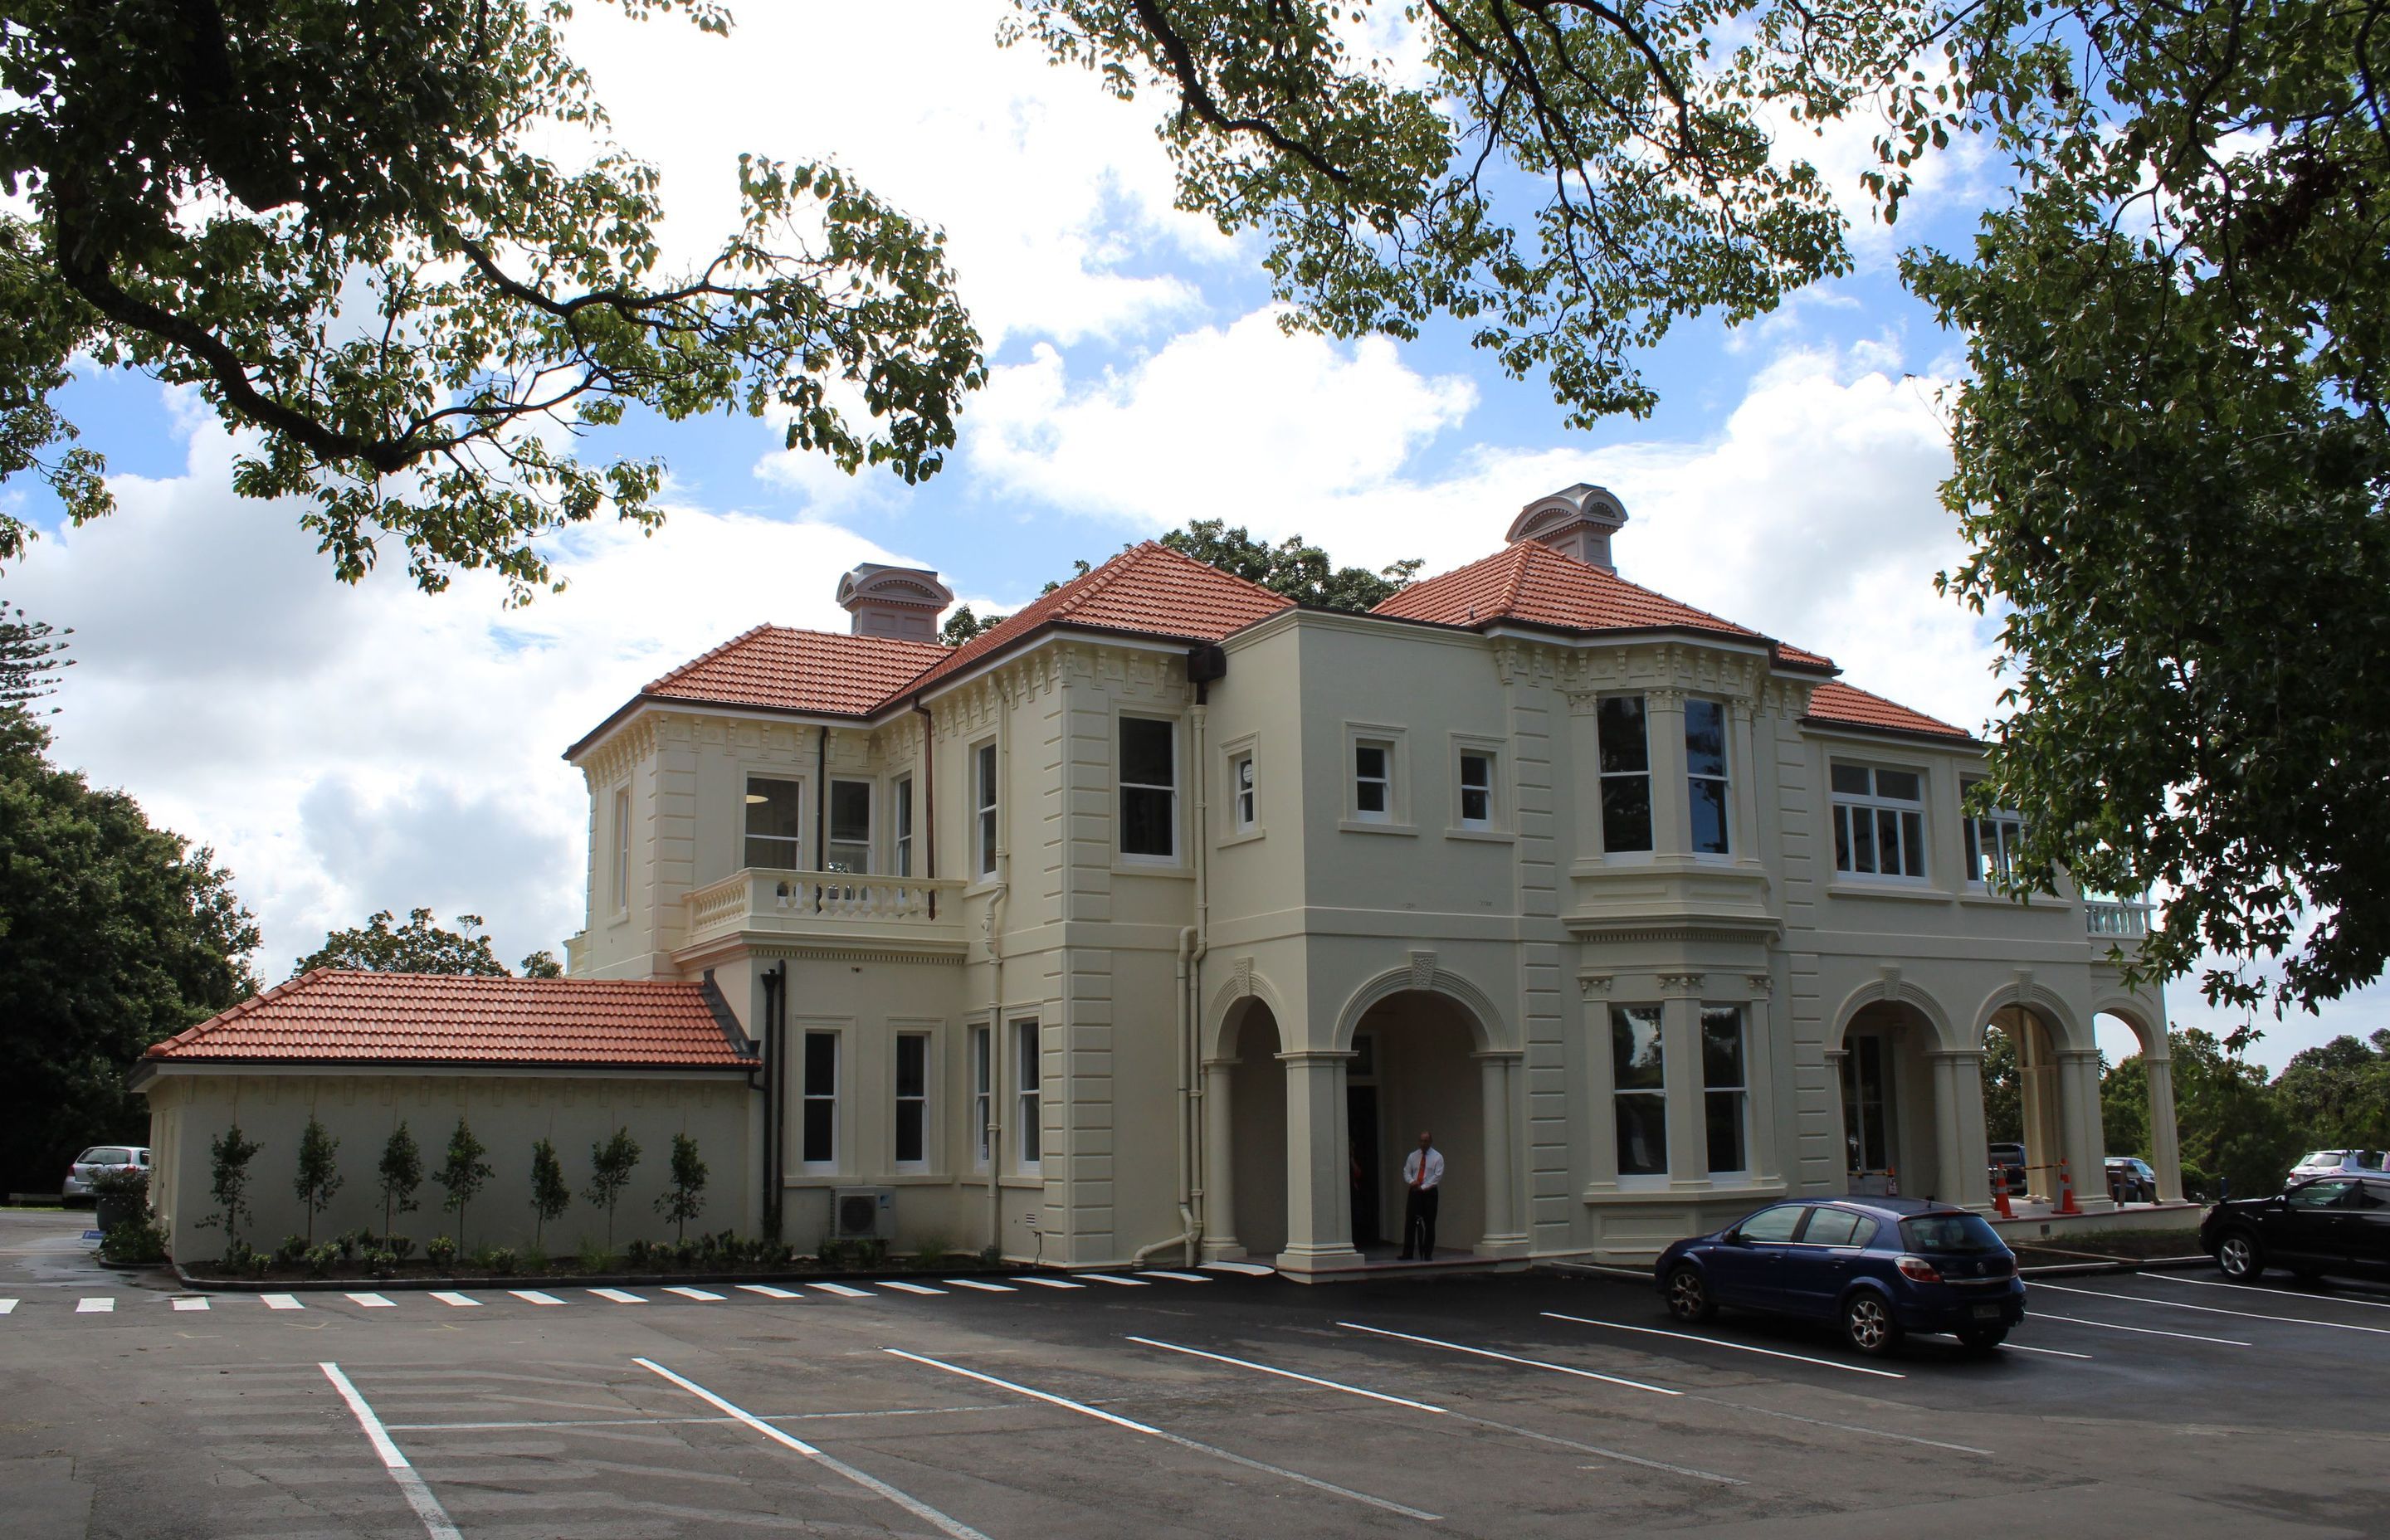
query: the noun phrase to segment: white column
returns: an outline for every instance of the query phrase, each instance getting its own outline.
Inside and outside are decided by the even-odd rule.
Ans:
[[[1587,1190],[1597,1193],[1614,1192],[1618,1187],[1614,1053],[1611,1022],[1611,1005],[1607,995],[1608,982],[1605,978],[1598,988],[1587,987],[1582,1007],[1587,1058],[1584,1068],[1589,1134],[1587,1140]]]
[[[1679,689],[1653,689],[1646,693],[1648,751],[1651,770],[1654,853],[1664,856],[1687,854],[1690,850],[1690,815],[1685,738],[1685,692]]]
[[[1287,1074],[1287,1247],[1276,1263],[1290,1273],[1304,1274],[1358,1267],[1364,1260],[1353,1247],[1350,1205],[1350,1158],[1345,1110],[1347,1050],[1302,1050],[1279,1054]]]
[[[1755,993],[1744,1008],[1746,1103],[1750,1110],[1752,1149],[1747,1161],[1754,1180],[1764,1185],[1782,1180],[1789,1163],[1779,1147],[1777,1054],[1772,1031],[1768,975],[1754,974],[1746,981]]]
[[[1235,1236],[1233,1111],[1230,1074],[1237,1061],[1226,1059],[1204,1060],[1204,1145],[1202,1253],[1207,1261],[1243,1255],[1243,1249]]]
[[[1944,1201],[1981,1210],[1990,1209],[1988,1151],[1982,1096],[1982,1053],[1950,1049],[1931,1054],[1934,1075],[1936,1106],[1937,1162],[1940,1166],[1934,1193]]]
[[[2162,1202],[2174,1202],[2182,1200],[2179,1150],[2170,1059],[2165,1057],[2152,1058],[2143,1058],[2148,1082],[2148,1111],[2152,1141],[2152,1163],[2157,1174],[2158,1196]]]
[[[1844,1102],[1847,1047],[1824,1050],[1823,1058],[1830,1084],[1827,1110],[1831,1122],[1829,1135],[1833,1154],[1834,1179],[1842,1184],[1846,1194],[1852,1174],[1848,1130],[1849,1113]]]
[[[1729,852],[1739,863],[1760,866],[1761,838],[1757,764],[1754,727],[1754,701],[1737,699],[1728,703],[1731,730],[1728,764],[1732,825],[1729,834]]]
[[[2111,1210],[2114,1207],[2106,1187],[2104,1138],[2101,1127],[2099,1087],[2100,1063],[2096,1049],[2067,1049],[2058,1053],[2058,1074],[2063,1118],[2063,1147],[2070,1163],[2075,1195],[2079,1207],[2091,1213]]]
[[[1662,990],[1673,995],[1663,1001],[1663,1039],[1665,1079],[1669,1184],[1670,1189],[1703,1189],[1710,1187],[1700,1023],[1700,975],[1663,976]]]
[[[1510,1065],[1521,1056],[1514,1049],[1473,1053],[1480,1066],[1484,1232],[1477,1250],[1486,1256],[1517,1250],[1523,1238],[1518,1221],[1514,1174],[1516,1140],[1510,1105]]]

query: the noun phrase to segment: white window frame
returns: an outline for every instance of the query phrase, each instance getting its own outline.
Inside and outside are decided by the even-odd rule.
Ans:
[[[996,875],[999,836],[1001,761],[996,739],[991,738],[971,745],[971,781],[973,817],[970,827],[972,869],[981,879]]]
[[[1835,877],[1839,881],[1923,886],[1931,880],[1931,829],[1928,814],[1932,797],[1932,781],[1926,770],[1913,766],[1829,757],[1827,782],[1830,819],[1828,836],[1835,853]],[[1867,872],[1843,864],[1846,850],[1855,863],[1858,844],[1851,829],[1860,809],[1869,819],[1877,869]],[[1901,829],[1901,870],[1883,872],[1881,836],[1882,813],[1895,814],[1895,828]],[[1877,776],[1882,771],[1915,776],[1920,793],[1914,802],[1877,791]],[[1869,791],[1864,794],[1835,789],[1834,777],[1837,769],[1860,769],[1869,776]],[[1916,817],[1918,873],[1908,872],[1908,838],[1906,824],[1899,820],[1908,815]]]
[[[1657,809],[1653,795],[1653,771],[1651,731],[1651,714],[1649,697],[1638,693],[1624,693],[1598,698],[1595,710],[1596,764],[1599,794],[1594,813],[1600,832],[1603,854],[1647,857],[1656,851]],[[1638,702],[1643,768],[1614,771],[1603,769],[1600,755],[1600,709],[1610,701],[1628,699]],[[1613,780],[1621,782],[1638,781],[1643,785],[1647,827],[1644,843],[1638,847],[1622,847],[1612,844],[1606,812],[1610,785]]]
[[[796,1100],[799,1110],[797,1138],[798,1170],[806,1174],[829,1174],[841,1171],[844,1135],[842,1083],[846,1066],[845,1033],[842,1027],[800,1022],[798,1033],[799,1052],[795,1068],[799,1081]],[[808,1159],[806,1152],[810,1113],[819,1103],[828,1105],[829,1119],[829,1157],[826,1160]],[[828,1087],[817,1089],[811,1076],[812,1043],[816,1037],[827,1038],[832,1046]]]
[[[1960,812],[1966,878],[1971,888],[1985,892],[2005,892],[2011,890],[2015,861],[2022,841],[2023,815],[2013,810],[1992,808],[1980,813],[1969,812],[1966,802],[1973,788],[1983,783],[1978,779],[1960,783]]]
[[[1350,832],[1414,834],[1410,806],[1411,775],[1407,753],[1407,736],[1406,728],[1392,725],[1349,721],[1344,724],[1343,758],[1340,772],[1343,781],[1344,815],[1342,827]],[[1381,784],[1375,776],[1366,782],[1359,773],[1358,753],[1365,746],[1383,751],[1383,811],[1368,811],[1362,808],[1360,791],[1363,784]]]
[[[1181,853],[1179,786],[1181,735],[1176,718],[1137,712],[1123,712],[1115,716],[1113,739],[1116,773],[1114,848],[1118,860],[1126,865],[1178,866]],[[1124,739],[1127,722],[1156,724],[1168,729],[1171,780],[1167,786],[1143,782],[1131,783],[1127,778]],[[1125,847],[1124,836],[1126,825],[1128,794],[1133,790],[1166,793],[1169,808],[1165,822],[1169,849],[1165,852],[1129,852]]]
[[[864,776],[829,776],[822,835],[822,871],[837,870],[829,863],[840,858],[842,851],[859,851],[861,865],[845,870],[849,875],[868,875],[872,873],[878,807],[878,789],[873,781]],[[864,796],[864,832],[861,841],[837,839],[836,806],[841,788],[861,787]]]
[[[739,848],[741,867],[747,869],[804,870],[805,866],[803,812],[805,782],[801,778],[750,772],[741,778],[741,821]],[[798,832],[790,836],[757,835],[751,833],[746,821],[749,805],[744,801],[756,782],[767,782],[792,788],[799,811],[796,826]],[[789,846],[785,865],[756,868],[751,858],[750,841],[758,839]]]
[[[1726,701],[1694,695],[1686,699],[1684,719],[1687,793],[1687,851],[1698,857],[1723,859],[1731,853],[1735,842],[1732,831],[1734,806],[1731,788],[1733,739],[1731,712]],[[1695,772],[1692,768],[1693,714],[1696,706],[1716,711],[1719,729],[1719,758],[1724,769],[1715,774]],[[1712,784],[1717,788],[1721,847],[1714,852],[1698,849],[1692,815],[1696,787]]]
[[[1009,1022],[1013,1040],[1015,1118],[1014,1154],[1015,1172],[1022,1176],[1042,1174],[1042,1046],[1040,1022],[1027,1017]]]
[[[991,1151],[990,1125],[995,1094],[994,1033],[988,1023],[974,1023],[968,1028],[966,1042],[969,1072],[971,1087],[970,1112],[973,1122],[970,1143],[974,1152],[973,1170],[983,1172],[988,1168]]]
[[[1651,1098],[1660,1108],[1660,1168],[1655,1172],[1630,1172],[1619,1161],[1616,1177],[1622,1187],[1665,1187],[1672,1177],[1670,1123],[1674,1112],[1670,1105],[1670,1084],[1674,1072],[1666,1049],[1666,1006],[1660,1001],[1629,1001],[1612,1005],[1606,1050],[1612,1057],[1612,1109],[1614,1142],[1619,1123],[1616,1115],[1620,1106],[1628,1097]],[[1621,1014],[1648,1010],[1658,1020],[1657,1039],[1661,1052],[1661,1084],[1656,1087],[1620,1087],[1616,1076],[1616,1021]]]
[[[1257,775],[1253,750],[1247,749],[1230,756],[1230,788],[1233,814],[1233,827],[1240,833],[1250,833],[1259,828]]]
[[[632,806],[631,788],[626,785],[615,788],[612,804],[613,820],[612,838],[612,913],[618,917],[626,917],[629,911]]]
[[[1452,788],[1451,821],[1446,833],[1462,836],[1499,835],[1510,828],[1505,747],[1500,739],[1456,733],[1452,735],[1449,764]],[[1486,778],[1482,787],[1472,787],[1467,777],[1469,763],[1473,759],[1485,761]],[[1472,817],[1469,811],[1471,791],[1483,791],[1484,807],[1480,815]]]
[[[914,876],[913,864],[915,806],[914,802],[915,779],[910,774],[895,776],[890,785],[891,828],[891,875],[905,877]]]
[[[1698,1024],[1702,1046],[1703,1094],[1703,1126],[1705,1160],[1707,1163],[1711,1110],[1714,1098],[1730,1096],[1734,1101],[1741,1164],[1729,1167],[1708,1165],[1709,1176],[1747,1176],[1752,1170],[1753,1135],[1751,1095],[1751,1039],[1749,1012],[1743,1005],[1736,1003],[1703,1003],[1700,1007],[1701,1019]],[[1736,1022],[1738,1083],[1728,1086],[1710,1084],[1708,1045],[1711,1014],[1717,1012],[1731,1013]]]
[[[1357,822],[1394,823],[1395,785],[1394,745],[1386,739],[1357,736],[1353,742],[1352,815]],[[1361,757],[1365,752],[1377,755],[1380,773],[1373,776],[1364,771]],[[1379,807],[1366,805],[1373,799],[1364,793],[1374,788]]]
[[[903,1028],[893,1033],[890,1084],[892,1168],[900,1173],[923,1173],[932,1169],[934,1149],[935,1032],[923,1028]],[[908,1102],[919,1108],[919,1152],[909,1160],[902,1152],[903,1111]],[[904,1089],[903,1059],[907,1044],[918,1044],[920,1057],[920,1084],[919,1092],[908,1096]]]

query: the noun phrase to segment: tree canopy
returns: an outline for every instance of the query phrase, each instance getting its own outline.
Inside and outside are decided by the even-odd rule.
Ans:
[[[293,978],[318,968],[372,971],[509,977],[515,974],[499,959],[488,936],[481,933],[483,918],[472,914],[457,916],[457,931],[437,925],[429,908],[415,908],[405,925],[396,924],[392,911],[376,912],[364,926],[328,932],[323,946],[297,960],[291,972]],[[559,978],[563,969],[550,953],[541,949],[523,958],[518,966],[525,978]]]
[[[78,523],[111,507],[101,464],[55,403],[78,353],[196,387],[226,424],[259,434],[235,472],[240,494],[310,499],[303,520],[342,579],[356,580],[392,545],[423,588],[442,588],[458,570],[490,569],[522,599],[551,576],[535,540],[603,509],[651,526],[663,468],[652,459],[581,460],[574,441],[639,407],[673,421],[717,410],[786,414],[788,446],[823,452],[847,470],[884,464],[910,482],[940,468],[959,396],[983,378],[979,341],[955,292],[940,234],[891,208],[830,162],[739,158],[740,222],[709,259],[684,272],[663,266],[658,173],[608,140],[607,115],[559,40],[569,0],[28,0],[0,31],[0,184],[15,199],[0,231],[0,476],[41,476]],[[672,12],[711,33],[729,31],[727,10],[712,0],[611,0],[633,18]],[[0,560],[20,553],[31,528],[0,506]],[[582,136],[592,148],[572,167],[535,148]]]

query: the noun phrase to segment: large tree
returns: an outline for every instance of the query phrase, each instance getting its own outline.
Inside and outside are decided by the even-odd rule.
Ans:
[[[233,1004],[256,989],[247,960],[259,933],[211,852],[151,824],[130,796],[91,787],[81,775],[49,764],[47,732],[20,707],[0,706],[0,1179],[12,1190],[55,1190],[73,1155],[95,1141],[144,1142],[148,1125],[144,1102],[124,1089],[123,1073],[150,1045]]]
[[[651,525],[662,468],[653,459],[580,459],[574,439],[638,407],[673,420],[716,410],[787,416],[787,444],[823,452],[846,469],[885,464],[910,481],[939,468],[959,395],[983,377],[978,340],[955,295],[941,235],[885,205],[832,163],[740,157],[741,221],[709,259],[682,271],[662,264],[657,173],[607,139],[607,117],[559,41],[568,0],[20,0],[0,30],[0,181],[14,199],[0,224],[0,474],[45,478],[78,522],[111,506],[101,466],[56,404],[78,353],[197,387],[227,425],[257,432],[235,476],[242,494],[310,499],[304,519],[341,576],[353,581],[391,547],[427,589],[469,568],[497,571],[520,599],[550,576],[537,537],[604,509]],[[612,0],[633,17],[675,11],[706,32],[727,32],[730,19],[714,0]],[[0,560],[20,552],[30,527],[0,505]],[[587,150],[569,165],[546,150],[580,142]]]
[[[403,926],[390,910],[374,913],[364,926],[328,932],[322,946],[297,960],[290,976],[295,978],[316,968],[330,968],[347,970],[508,977],[514,974],[497,956],[490,938],[482,931],[483,918],[469,914],[457,917],[458,930],[452,930],[437,924],[430,908],[416,908]],[[542,949],[523,958],[519,966],[523,977],[552,979],[563,971],[553,956]]]

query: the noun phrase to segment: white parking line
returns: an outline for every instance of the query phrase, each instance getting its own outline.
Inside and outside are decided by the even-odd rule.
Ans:
[[[777,1300],[798,1300],[803,1298],[802,1293],[776,1286],[765,1284],[743,1284],[736,1286],[741,1290]]]
[[[1670,1396],[1682,1395],[1684,1392],[1551,1362],[1527,1358],[1491,1350],[1345,1321],[1338,1321],[1337,1326],[1375,1335],[1406,1341],[1459,1353]]]
[[[881,1351],[915,1363],[996,1387],[1248,1469],[1276,1475],[1311,1488],[1421,1521],[1437,1521],[1441,1516],[1218,1448],[1081,1403],[940,1360],[892,1348]]]
[[[259,1299],[269,1310],[279,1311],[302,1310],[305,1307],[295,1296],[288,1293],[260,1294]]]
[[[2353,1298],[2335,1294],[2319,1294],[2261,1284],[2238,1284],[2210,1279],[2189,1278],[2160,1273],[2145,1273],[2137,1276],[2143,1281],[2155,1281],[2235,1290],[2244,1293],[2266,1293],[2324,1303],[2356,1305],[2371,1308],[2390,1309],[2390,1303]]]
[[[2028,1318],[2053,1321],[2130,1333],[2245,1347],[2253,1345],[2246,1341],[2133,1327],[2055,1315],[2036,1310]]]
[[[7,1315],[14,1313],[19,1302],[15,1298],[0,1299],[0,1316]]]
[[[1247,1276],[1261,1277],[1275,1276],[1277,1269],[1267,1265],[1240,1262],[1220,1261],[1201,1264],[1204,1270],[1231,1273]]]
[[[1075,1290],[1085,1287],[1080,1283],[1067,1280],[1039,1277],[1022,1277],[1020,1281],[1026,1284],[1061,1290]]]
[[[393,1302],[378,1293],[348,1293],[345,1297],[361,1307],[373,1308],[395,1308]]]
[[[430,1296],[451,1307],[465,1308],[480,1307],[481,1302],[468,1295],[456,1291],[434,1290]]]
[[[935,1287],[913,1282],[890,1279],[880,1279],[879,1287],[916,1295],[942,1295],[946,1291]]]
[[[1150,1286],[1143,1279],[1102,1274],[1083,1274],[1085,1281],[1128,1287],[1146,1287]]]
[[[2121,1300],[2168,1308],[2335,1329],[2374,1335],[2390,1336],[2390,1328],[2370,1327],[2192,1304],[2184,1302],[2075,1288],[2046,1283],[2036,1283],[2031,1288],[2087,1296]]]
[[[508,1291],[513,1297],[536,1305],[563,1305],[565,1301],[550,1293],[535,1290],[514,1290]]]
[[[431,1540],[462,1540],[459,1533],[420,1477],[391,1438],[380,1420],[337,1364],[327,1362],[318,1365],[349,1407]]]
[[[76,1313],[112,1313],[115,1303],[113,1297],[85,1297],[78,1301]]]
[[[2008,1350],[2031,1354],[2089,1361],[2094,1355],[2088,1354],[2050,1349],[2012,1342],[2007,1342],[2002,1345]]]
[[[989,1540],[985,1535],[906,1493],[800,1440],[691,1380],[645,1357],[635,1357],[634,1361],[763,1435],[891,1502],[957,1540]]]
[[[1724,1484],[1742,1485],[1742,1481],[1711,1472],[1634,1456],[1458,1412],[1453,1409],[1377,1392],[1277,1367],[1135,1335],[1126,1339],[1148,1346],[1260,1372],[1407,1408],[1452,1418],[1462,1421],[1585,1453],[1652,1469],[1663,1469]]]
[[[623,1290],[612,1288],[591,1288],[585,1291],[598,1297],[620,1304],[636,1304],[649,1303],[641,1296]]]
[[[949,1278],[943,1281],[949,1285],[980,1291],[1003,1292],[1017,1291],[1011,1286],[968,1278]]]
[[[850,1298],[867,1298],[874,1297],[871,1290],[836,1283],[815,1283],[807,1287],[840,1297]]]
[[[210,1302],[205,1296],[176,1297],[171,1301],[173,1310],[178,1312],[203,1311],[210,1310]]]
[[[1207,1283],[1213,1280],[1199,1274],[1176,1271],[1148,1270],[1137,1275],[1141,1278],[1161,1278],[1197,1283]]]
[[[662,1291],[697,1302],[722,1302],[726,1296],[698,1288],[678,1286],[665,1286]]]
[[[1549,1318],[1627,1332],[1660,1336],[1819,1366],[1865,1375],[1905,1380],[1906,1374],[1682,1332],[1605,1321],[1546,1310],[1542,1315]]]

